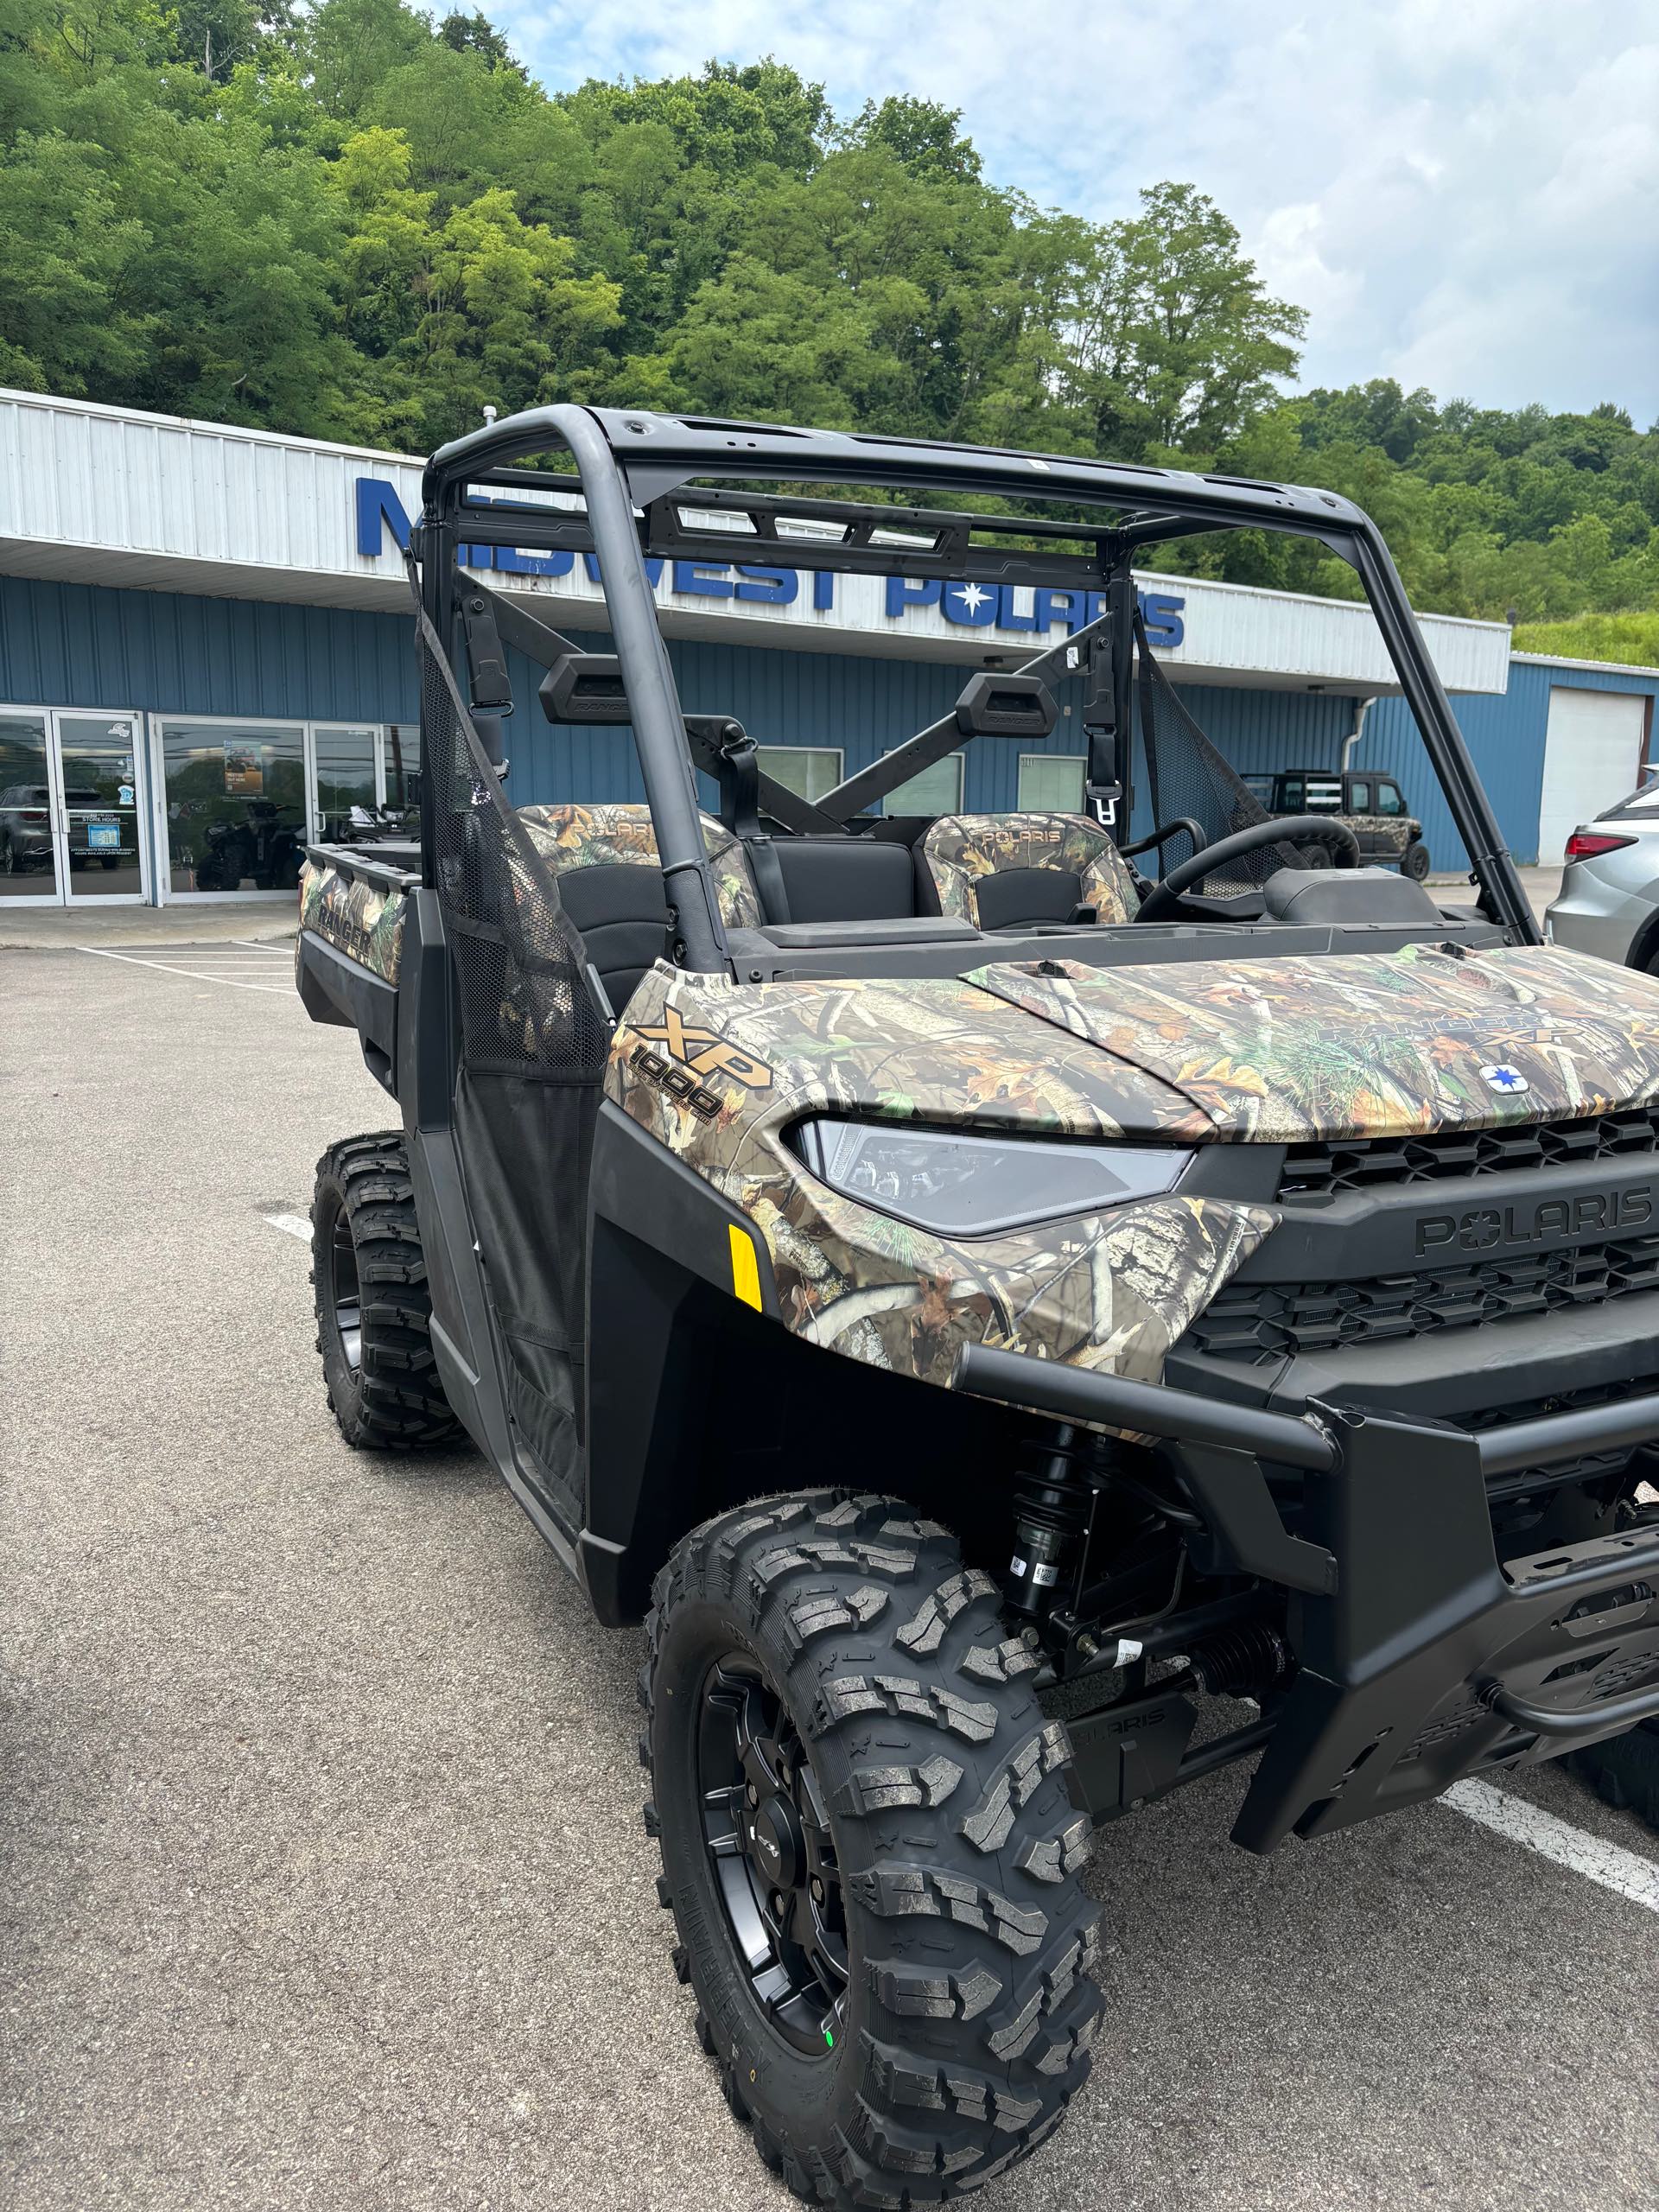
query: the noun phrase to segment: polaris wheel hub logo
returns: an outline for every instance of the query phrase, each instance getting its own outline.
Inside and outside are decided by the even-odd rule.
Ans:
[[[1503,1095],[1519,1095],[1529,1090],[1529,1081],[1516,1070],[1506,1065],[1482,1066],[1479,1072],[1491,1089]]]
[[[1611,1192],[1585,1194],[1572,1198],[1419,1217],[1415,1222],[1414,1252],[1419,1259],[1438,1251],[1490,1252],[1501,1248],[1526,1247],[1553,1238],[1584,1236],[1645,1226],[1653,1218],[1651,1185]]]

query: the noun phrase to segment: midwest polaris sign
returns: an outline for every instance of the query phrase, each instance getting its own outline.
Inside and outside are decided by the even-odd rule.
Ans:
[[[1101,592],[887,577],[851,576],[749,563],[652,559],[645,563],[654,589],[679,603],[729,601],[734,609],[787,608],[868,623],[873,611],[891,635],[930,613],[954,629],[1046,635],[1057,627],[1073,632],[1099,615],[1105,603]],[[461,550],[465,566],[518,577],[563,581],[562,590],[588,595],[600,587],[600,566],[594,554],[537,553],[476,543]],[[383,478],[356,479],[356,545],[360,556],[372,561],[409,544],[410,523],[397,486]],[[1138,594],[1150,643],[1166,651],[1177,650],[1185,639],[1184,597],[1143,590]],[[872,588],[880,595],[874,611],[866,596]],[[844,604],[850,594],[864,602],[855,608]]]

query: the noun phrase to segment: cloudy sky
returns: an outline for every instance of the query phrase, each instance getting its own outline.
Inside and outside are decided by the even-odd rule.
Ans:
[[[1659,10],[1654,0],[499,0],[487,8],[550,90],[596,76],[655,75],[772,53],[824,85],[838,111],[899,91],[958,106],[994,181],[1019,186],[1038,200],[1103,219],[1132,209],[1138,188],[1163,177],[1196,181],[1230,213],[1272,287],[1311,312],[1304,381],[1338,384],[1379,374],[1492,404],[1579,409],[1615,398],[1644,426],[1659,416]]]

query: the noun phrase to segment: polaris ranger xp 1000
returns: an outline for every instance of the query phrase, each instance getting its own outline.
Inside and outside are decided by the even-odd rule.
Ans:
[[[398,1125],[331,1147],[314,1199],[315,1285],[328,1396],[350,1444],[396,1450],[473,1439],[610,1625],[644,1621],[645,1809],[701,2041],[766,2163],[811,2202],[904,2207],[966,2192],[1038,2145],[1084,2082],[1101,2005],[1086,1868],[1092,1830],[1225,1764],[1250,1763],[1233,1835],[1254,1853],[1430,1799],[1453,1781],[1605,1744],[1659,1710],[1659,1512],[1643,1495],[1659,1420],[1659,981],[1545,948],[1385,548],[1365,515],[1332,493],[1054,456],[557,405],[492,424],[435,455],[410,550],[423,744],[419,842],[313,847],[302,880],[298,988],[315,1018],[353,1027]],[[1159,666],[1135,601],[1136,556],[1198,531],[1287,531],[1351,563],[1473,869],[1463,905],[1362,857],[1342,821],[1266,815]],[[919,621],[918,696],[945,710],[903,741],[827,672],[819,720],[859,764],[809,798],[761,769],[756,737],[716,701],[687,713],[660,630],[652,575],[664,556],[738,575],[831,572],[849,598],[894,577],[1067,616],[1019,667],[946,668],[966,632]],[[573,758],[637,767],[644,804],[580,804],[530,789],[537,744],[515,665]],[[1077,757],[1073,808],[963,811],[958,755],[1011,796],[1020,753]],[[550,588],[592,555],[614,653],[581,649],[545,619]],[[503,594],[480,581],[479,546],[554,582]]]

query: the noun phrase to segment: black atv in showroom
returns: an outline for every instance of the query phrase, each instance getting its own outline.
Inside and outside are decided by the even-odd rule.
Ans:
[[[353,1027],[397,1125],[334,1144],[321,1161],[312,1219],[319,1338],[329,1397],[347,1441],[376,1449],[476,1443],[609,1625],[644,1621],[645,1810],[701,2042],[766,2162],[809,2201],[899,2208],[960,2195],[1032,2151],[1084,2084],[1103,2002],[1086,1870],[1091,1831],[1223,1766],[1254,1761],[1233,1835],[1254,1853],[1430,1800],[1452,1783],[1618,1740],[1659,1710],[1659,1511],[1643,1493],[1659,1429],[1659,981],[1545,948],[1377,531],[1336,494],[1067,458],[556,405],[491,425],[435,455],[410,554],[423,710],[420,839],[312,849],[302,881],[297,987],[315,1019]],[[1395,869],[1366,866],[1340,820],[1268,817],[1170,688],[1136,612],[1134,560],[1166,539],[1242,528],[1313,537],[1353,564],[1473,869],[1473,902],[1443,905]],[[918,735],[849,730],[867,764],[810,801],[766,775],[735,718],[683,710],[646,560],[733,561],[735,533],[763,558],[861,580],[964,577],[1103,608],[1015,672],[980,669]],[[1046,743],[1064,703],[1087,747],[1087,811],[922,817],[881,811],[883,798],[961,747]],[[531,663],[550,720],[631,732],[646,803],[586,805],[503,791],[505,719]],[[532,589],[504,596],[458,566],[477,544],[597,557],[614,656],[576,650]]]

